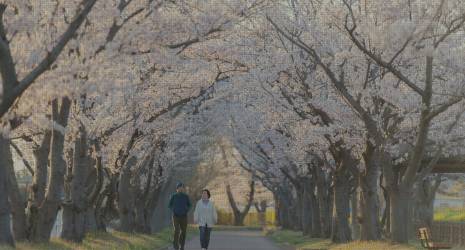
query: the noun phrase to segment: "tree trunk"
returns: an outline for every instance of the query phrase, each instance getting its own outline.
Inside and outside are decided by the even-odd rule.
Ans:
[[[275,223],[274,223],[276,227],[282,227],[282,222],[281,213],[280,202],[276,191],[273,191],[274,205],[275,214],[274,219],[275,219]]]
[[[292,199],[292,194],[287,185],[283,184],[284,185],[278,188],[280,189],[275,197],[278,208],[277,210],[279,214],[278,214],[280,226],[284,229],[301,230],[301,222],[294,217],[298,214],[293,206],[296,201]]]
[[[311,236],[315,238],[319,238],[322,237],[322,229],[320,211],[319,203],[316,197],[314,183],[311,184],[314,184],[310,186],[310,189],[308,193],[309,195],[310,200],[310,204],[312,208],[312,229]]]
[[[144,205],[143,209],[136,209],[136,225],[135,229],[138,233],[148,234],[152,233],[152,225],[151,225],[155,209],[158,203],[162,189],[162,186],[154,186],[152,187],[149,182],[144,193],[138,201],[137,204],[142,204]],[[153,161],[149,164],[153,165]],[[150,171],[150,175],[152,174]]]
[[[13,231],[14,237],[16,241],[24,241],[27,237],[27,229],[25,207],[25,199],[21,193],[19,187],[16,177],[14,166],[13,159],[10,147],[10,140],[4,138],[0,138],[0,143],[3,150],[3,163],[6,169],[8,181],[9,188],[8,189],[12,215]]]
[[[136,157],[131,157],[126,164],[120,174],[120,178],[118,188],[118,209],[120,221],[120,226],[119,230],[123,232],[133,232],[135,223],[135,215],[134,208],[135,200],[133,189],[131,182],[131,171],[132,167],[136,164]]]
[[[279,222],[279,226],[280,226],[284,229],[291,229],[292,227],[291,218],[289,217],[290,211],[289,213],[290,208],[290,204],[285,199],[283,194],[280,194],[276,196],[276,206],[278,207],[276,211],[278,219],[276,220]]]
[[[113,190],[112,180],[110,178],[110,183],[107,184],[103,191],[99,194],[95,203],[94,211],[94,215],[96,226],[96,230],[99,231],[106,232],[107,226],[106,216],[105,211],[106,211],[107,203],[110,203],[114,200],[111,198],[113,195],[111,190]]]
[[[234,226],[244,226],[244,222],[245,216],[243,214],[239,213],[234,213]]]
[[[433,56],[426,56],[426,71],[424,92],[422,96],[422,107],[418,127],[417,126],[416,140],[414,146],[409,158],[407,167],[398,185],[392,185],[391,190],[391,230],[393,242],[400,243],[408,243],[409,222],[405,219],[403,223],[400,221],[404,218],[409,219],[408,214],[403,214],[409,212],[409,199],[416,180],[420,174],[426,174],[430,170],[427,168],[418,173],[421,168],[421,163],[424,157],[426,150],[426,145],[431,124],[431,120],[440,113],[444,112],[447,108],[436,114],[432,114],[432,107],[431,107],[433,92]],[[448,129],[451,130],[453,126]]]
[[[30,239],[35,242],[40,242],[49,241],[51,232],[53,228],[62,199],[64,178],[66,170],[66,163],[63,157],[64,151],[64,143],[65,137],[61,132],[54,128],[52,131],[51,139],[50,160],[50,177],[48,181],[46,194],[44,200],[40,206],[36,218],[30,220],[36,222],[31,231]],[[60,125],[66,128],[68,119],[70,107],[70,100],[65,96],[62,100],[61,108],[59,109],[58,99],[54,99],[52,102],[52,119]]]
[[[265,228],[267,223],[266,218],[267,205],[267,201],[266,200],[262,200],[260,203],[256,202],[257,203],[254,203],[256,211],[257,211],[258,215],[258,220],[261,227],[263,229]]]
[[[63,228],[61,238],[69,241],[78,242],[82,242],[86,231],[88,213],[89,209],[88,204],[88,187],[87,182],[91,172],[91,166],[92,162],[90,158],[86,132],[84,127],[80,126],[78,134],[75,139],[72,161],[69,165],[68,172],[66,178],[66,199],[63,204]]]
[[[135,208],[135,232],[145,234],[150,234],[151,232],[151,224],[150,226],[151,218],[151,214],[149,210],[144,206],[146,204],[142,203],[140,206],[137,202]]]
[[[357,240],[361,239],[360,238],[360,225],[358,219],[358,212],[359,214],[358,207],[360,195],[357,186],[351,196],[351,221],[352,235],[352,239]]]
[[[382,185],[380,185],[380,186],[382,190],[384,201],[385,204],[383,214],[382,213],[381,225],[384,233],[384,237],[386,238],[390,238],[390,212],[391,207],[390,202],[389,192],[387,188]],[[387,181],[385,177],[382,181],[384,180],[384,183],[387,183]]]
[[[361,186],[362,191],[360,208],[362,213],[361,224],[361,240],[381,240],[381,235],[379,217],[379,203],[377,191],[377,186],[376,181],[369,179],[377,179],[377,177],[369,177],[371,174],[361,180],[365,183]]]
[[[379,152],[380,149],[375,148],[368,142],[367,148],[364,154],[364,158],[366,166],[365,172],[361,174],[360,179],[361,195],[360,210],[362,216],[360,217],[361,221],[361,240],[369,241],[370,240],[381,240],[381,231],[379,215],[380,206],[378,196],[378,185],[381,169],[380,154],[383,152]]]
[[[333,219],[332,236],[331,238],[333,243],[346,243],[351,241],[351,232],[348,219],[349,215],[349,197],[350,193],[349,174],[346,169],[341,169],[341,171],[336,171],[334,178],[334,191],[333,214]]]
[[[303,235],[309,236],[312,234],[313,230],[312,226],[313,218],[312,219],[313,213],[313,208],[311,200],[311,195],[310,191],[311,187],[310,186],[311,184],[303,181],[301,184],[303,190],[297,190],[297,197],[300,209],[301,218],[300,218]]]
[[[251,181],[249,185],[250,190],[248,194],[247,201],[247,203],[242,211],[239,209],[234,198],[229,183],[226,187],[226,192],[232,211],[233,209],[234,219],[234,225],[237,226],[243,226],[244,224],[244,220],[250,209],[252,205],[254,200],[255,188],[255,182]]]
[[[315,169],[317,189],[317,200],[319,207],[320,220],[321,228],[321,236],[325,238],[330,236],[331,230],[331,219],[330,208],[333,206],[330,206],[331,201],[331,197],[329,184],[328,179],[323,171],[321,167],[316,167]]]
[[[408,243],[409,233],[409,225],[410,221],[409,210],[409,201],[411,197],[408,192],[400,188],[396,189],[390,191],[391,217],[391,229],[392,241],[396,243]]]
[[[432,199],[427,199],[417,200],[416,204],[415,205],[415,219],[417,223],[421,226],[427,227],[431,228],[433,223],[434,215],[434,198]]]
[[[7,245],[14,246],[15,244],[13,236],[11,232],[11,220],[10,213],[11,215],[10,204],[8,198],[8,188],[7,167],[5,164],[4,159],[7,159],[7,147],[10,147],[3,142],[5,140],[0,133],[0,139],[2,143],[0,143],[0,245]]]
[[[49,166],[48,158],[50,151],[51,136],[52,134],[50,130],[47,130],[41,143],[39,147],[34,149],[33,152],[35,160],[35,171],[33,176],[32,185],[30,186],[28,203],[26,210],[27,216],[28,234],[29,232],[28,238],[31,239],[31,235],[36,229],[38,222],[38,211],[40,206],[45,199],[45,195],[46,187],[48,179],[48,164]]]

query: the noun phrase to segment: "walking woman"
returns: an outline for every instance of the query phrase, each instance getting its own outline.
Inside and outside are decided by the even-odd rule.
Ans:
[[[198,224],[200,233],[200,242],[202,250],[208,249],[212,227],[217,221],[217,212],[215,207],[212,201],[210,201],[210,191],[205,188],[202,192],[202,198],[197,202],[194,213],[194,222]]]

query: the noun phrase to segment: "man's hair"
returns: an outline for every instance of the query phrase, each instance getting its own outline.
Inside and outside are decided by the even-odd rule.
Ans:
[[[206,192],[209,199],[211,196],[210,191],[208,189],[204,189],[203,188],[202,193],[205,192]]]

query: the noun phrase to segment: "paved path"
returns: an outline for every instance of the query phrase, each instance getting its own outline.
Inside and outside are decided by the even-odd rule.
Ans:
[[[262,236],[261,232],[257,231],[212,231],[210,243],[209,250],[282,250],[268,239]],[[187,241],[185,250],[200,250],[199,235],[188,242]]]

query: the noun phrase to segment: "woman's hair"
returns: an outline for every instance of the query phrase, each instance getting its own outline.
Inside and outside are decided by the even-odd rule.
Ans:
[[[202,193],[205,192],[206,192],[209,199],[211,196],[210,191],[208,189],[204,189],[203,188]]]

